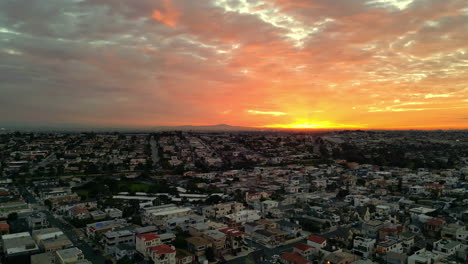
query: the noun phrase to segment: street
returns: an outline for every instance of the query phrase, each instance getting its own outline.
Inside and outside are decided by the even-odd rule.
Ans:
[[[52,227],[56,227],[62,230],[72,243],[82,251],[86,259],[90,261],[95,264],[102,264],[105,262],[105,258],[99,254],[95,254],[92,246],[87,242],[87,238],[80,240],[80,237],[85,237],[85,234],[78,229],[74,227],[64,220],[60,219],[54,217],[52,213],[38,203],[36,198],[30,193],[26,187],[22,186],[19,188],[22,195],[27,202],[31,204],[32,207],[37,208],[47,216],[48,221]],[[77,234],[81,233],[82,235]]]

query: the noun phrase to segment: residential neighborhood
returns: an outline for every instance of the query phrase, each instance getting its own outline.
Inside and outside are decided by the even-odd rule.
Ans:
[[[62,132],[46,133],[5,132],[0,134],[0,203],[1,263],[67,264],[104,263],[178,264],[199,263],[366,264],[377,263],[402,264],[468,263],[468,133],[464,131],[357,131],[300,132],[208,132],[182,131],[147,133],[66,133]]]

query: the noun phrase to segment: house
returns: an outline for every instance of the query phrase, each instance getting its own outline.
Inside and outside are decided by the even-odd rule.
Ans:
[[[126,257],[130,259],[130,260],[133,259],[134,255],[136,252],[134,247],[128,244],[118,244],[112,248],[112,252],[111,254],[117,261],[122,259]]]
[[[451,240],[442,239],[433,243],[433,252],[441,255],[448,256],[455,255],[456,251],[462,248],[462,244],[459,242]]]
[[[43,251],[48,252],[60,250],[68,248],[73,246],[73,244],[68,238],[60,229],[56,228],[45,228],[47,229],[33,230],[32,232],[32,236],[35,241]]]
[[[208,247],[212,247],[212,243],[209,240],[202,237],[190,237],[186,239],[187,242],[187,246],[189,251],[197,256],[202,256],[204,255],[206,250]]]
[[[116,208],[108,208],[104,210],[104,211],[107,217],[111,218],[112,219],[121,218],[123,214],[124,213],[120,210]]]
[[[90,218],[91,216],[90,212],[85,208],[77,206],[73,206],[69,211],[69,215],[74,219],[78,219],[81,220]]]
[[[164,224],[163,226],[167,228],[168,229],[173,229],[177,227],[179,227],[183,229],[181,230],[188,231],[190,226],[195,224],[204,223],[206,222],[206,217],[195,214],[188,214],[190,215],[179,216],[167,219]]]
[[[261,217],[257,210],[243,210],[236,213],[231,214],[227,215],[224,217],[224,221],[228,226],[233,227],[239,227],[247,222],[250,222],[255,221],[261,219]]]
[[[195,255],[192,254],[185,250],[181,249],[176,249],[176,264],[190,264],[195,263],[196,259]]]
[[[263,198],[265,199],[271,196],[272,193],[266,192],[253,193],[249,193],[247,192],[245,196],[245,199],[247,203],[253,202],[253,201],[262,199]]]
[[[103,211],[99,210],[94,210],[96,211],[91,211],[90,213],[91,217],[95,220],[101,220],[105,219],[107,215]]]
[[[136,247],[136,251],[142,254],[145,258],[148,257],[147,250],[147,248],[158,245],[162,244],[160,238],[157,234],[153,233],[146,233],[142,234],[136,235],[135,242]]]
[[[401,242],[396,239],[392,238],[387,238],[386,240],[382,241],[379,242],[376,247],[376,253],[380,254],[381,255],[385,255],[389,252],[393,252],[401,254],[403,253],[403,247]]]
[[[313,254],[314,248],[306,244],[301,243],[297,243],[299,244],[294,245],[293,250],[293,252],[297,252],[298,253],[302,256],[307,259]]]
[[[10,228],[9,224],[5,221],[0,221],[0,235],[7,234],[9,233],[10,229]]]
[[[312,235],[308,237],[307,241],[307,245],[308,245],[316,249],[321,249],[325,248],[327,244],[327,240],[324,238],[316,235]]]
[[[443,226],[445,226],[446,223],[445,220],[438,218],[433,218],[425,222],[423,226],[424,234],[430,237],[439,237]]]
[[[355,261],[359,260],[361,258],[358,256],[350,253],[344,252],[334,252],[329,254],[324,258],[324,262],[328,264],[348,264]]]
[[[44,252],[46,253],[42,253],[31,255],[30,262],[31,260],[31,264],[52,264],[56,263],[56,256],[55,252]]]
[[[383,240],[385,237],[389,236],[393,237],[397,237],[399,233],[403,232],[404,228],[404,226],[402,225],[396,225],[392,224],[390,225],[382,228],[378,231],[379,233],[379,239]]]
[[[279,203],[278,201],[268,200],[264,201],[260,201],[258,204],[258,206],[255,206],[258,203],[254,203],[254,205],[255,209],[259,210],[264,215],[265,215],[273,209],[278,207]]]
[[[154,246],[148,248],[147,250],[150,258],[154,263],[155,264],[175,264],[176,262],[176,252],[175,248],[164,244],[160,245]]]
[[[33,239],[28,232],[19,233],[3,235],[1,238],[3,246],[3,252],[6,258],[11,257],[22,255],[30,255],[39,252],[39,248]]]
[[[143,213],[142,214],[142,220],[143,224],[147,225],[164,226],[167,220],[172,218],[185,216],[193,213],[190,208],[182,207],[175,206],[174,204],[169,204],[167,205],[156,206],[150,207],[142,208]]]
[[[353,246],[352,253],[361,257],[363,257],[367,258],[373,254],[376,242],[376,241],[377,240],[358,236],[354,238],[353,242]]]
[[[255,222],[251,222],[245,223],[244,228],[245,232],[249,235],[252,235],[255,231],[259,230],[263,230],[265,229],[265,225],[260,223],[257,221]]]
[[[404,252],[410,252],[415,242],[414,239],[415,237],[413,233],[407,232],[403,232],[398,235],[398,239],[402,242],[402,244]]]
[[[74,248],[70,248],[62,250],[56,251],[56,256],[57,262],[55,263],[63,264],[67,264],[76,262],[84,259],[84,255],[81,250],[76,247],[72,247]]]
[[[257,230],[251,234],[251,237],[256,241],[264,245],[274,246],[278,246],[279,245],[281,241],[277,237],[275,233],[270,230],[262,229],[258,230]]]
[[[45,214],[41,212],[34,212],[28,216],[28,225],[31,230],[46,228],[49,226],[49,223]]]
[[[372,238],[377,238],[379,234],[379,230],[384,227],[384,225],[382,221],[376,220],[369,220],[371,221],[364,222],[362,225],[362,231],[365,236]]]
[[[465,226],[461,226],[456,224],[448,224],[447,226],[443,226],[441,230],[441,238],[443,239],[452,240],[456,240],[457,238],[457,233],[459,233],[466,230]]]
[[[390,251],[390,252],[387,253],[384,259],[387,264],[406,264],[407,262],[407,257],[406,253],[399,253]]]
[[[133,246],[135,243],[135,234],[132,232],[128,230],[121,230],[119,231],[111,231],[105,232],[102,236],[101,243],[104,248],[104,252],[107,254],[111,254],[112,250],[113,252],[113,247],[122,244],[128,244]]]
[[[96,234],[103,233],[110,230],[123,227],[127,225],[127,221],[124,219],[117,219],[113,220],[105,221],[93,223],[86,226],[86,232],[88,237],[95,237]]]
[[[286,252],[280,255],[280,262],[284,264],[308,264],[313,263],[302,256],[302,255],[296,252]]]
[[[279,229],[288,233],[292,237],[294,238],[299,237],[301,236],[302,226],[298,224],[284,220],[281,220],[277,222]]]
[[[375,209],[376,209],[376,215],[381,217],[385,217],[389,215],[390,213],[390,206],[384,205],[377,205]]]
[[[210,230],[210,226],[206,223],[205,222],[201,223],[192,224],[188,227],[188,231],[191,236],[201,236],[202,233],[206,231]]]
[[[218,219],[230,214],[236,213],[245,209],[244,205],[242,203],[236,202],[230,202],[228,203],[221,203],[208,206],[207,206],[202,209],[202,213],[205,217],[210,218]]]
[[[164,244],[168,244],[173,242],[176,238],[175,234],[167,232],[168,233],[161,233],[157,235],[159,236],[162,243]]]
[[[214,253],[216,256],[220,257],[224,254],[225,248],[226,238],[226,234],[218,230],[208,230],[202,233],[202,237],[203,237],[211,242]]]
[[[434,253],[425,249],[420,249],[422,250],[417,251],[412,255],[408,257],[407,262],[407,264],[432,264],[442,259],[444,257],[443,256],[436,253]]]
[[[238,230],[234,228],[226,228],[218,230],[226,234],[226,248],[228,253],[235,256],[236,255],[246,249],[246,244],[244,238],[245,233]]]

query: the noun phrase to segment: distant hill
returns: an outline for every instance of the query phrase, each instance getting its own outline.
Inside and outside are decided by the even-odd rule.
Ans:
[[[217,125],[195,126],[191,125],[179,126],[161,126],[150,128],[147,130],[166,131],[173,130],[180,131],[262,131],[269,130],[271,129],[259,128],[251,127],[237,126],[233,126],[225,124],[217,124]]]

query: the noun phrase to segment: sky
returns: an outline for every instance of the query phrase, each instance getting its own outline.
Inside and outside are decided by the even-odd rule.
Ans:
[[[0,5],[0,124],[79,124],[95,126],[127,126],[136,127],[227,124],[241,126],[301,128],[423,129],[468,128],[468,0],[184,0],[1,0]]]

